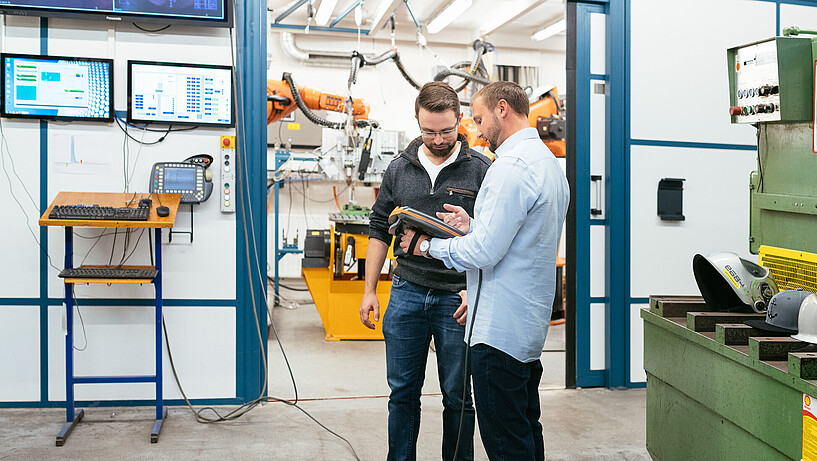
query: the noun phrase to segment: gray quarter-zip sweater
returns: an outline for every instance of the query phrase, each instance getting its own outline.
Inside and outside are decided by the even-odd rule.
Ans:
[[[462,206],[472,217],[476,195],[491,162],[488,158],[470,148],[465,135],[459,134],[460,148],[455,161],[441,170],[434,185],[417,157],[423,141],[420,137],[416,138],[389,165],[384,175],[379,192],[370,217],[370,236],[391,245],[393,236],[388,233],[388,217],[395,207],[408,206],[430,215],[445,211],[443,204],[447,203]],[[430,288],[458,291],[466,288],[465,274],[447,268],[441,261],[420,256],[406,255],[396,243],[394,250],[398,262],[395,275],[408,281]]]

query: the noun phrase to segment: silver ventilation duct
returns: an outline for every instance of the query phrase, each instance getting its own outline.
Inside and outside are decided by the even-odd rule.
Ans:
[[[280,33],[282,50],[288,56],[307,66],[347,68],[350,66],[351,52],[328,51],[314,50],[305,50],[298,47],[295,41],[295,35],[290,32],[283,31]],[[375,55],[363,53],[367,57],[372,57]]]

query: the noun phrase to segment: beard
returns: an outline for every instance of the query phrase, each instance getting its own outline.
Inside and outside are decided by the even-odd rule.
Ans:
[[[485,131],[487,132],[483,135],[483,139],[488,142],[489,146],[489,150],[495,153],[499,146],[500,129],[498,120],[495,115],[491,114],[492,120],[492,126]]]
[[[457,138],[451,142],[443,145],[435,147],[433,144],[425,143],[424,144],[428,150],[432,155],[436,157],[441,158],[448,156],[451,151],[457,143]]]

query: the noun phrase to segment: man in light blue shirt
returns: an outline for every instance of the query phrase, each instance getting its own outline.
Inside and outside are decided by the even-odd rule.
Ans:
[[[473,95],[471,106],[474,120],[481,134],[497,157],[488,171],[476,199],[473,220],[460,207],[445,205],[451,213],[437,214],[447,222],[469,233],[463,237],[448,239],[420,239],[414,253],[441,260],[449,267],[467,272],[469,310],[467,324],[477,417],[484,446],[490,460],[544,460],[544,446],[540,416],[538,386],[543,371],[540,359],[549,324],[556,285],[556,261],[560,237],[569,199],[569,189],[564,173],[551,153],[528,122],[529,103],[524,90],[512,82],[494,82]],[[401,243],[405,251],[413,236],[413,232],[407,231]]]

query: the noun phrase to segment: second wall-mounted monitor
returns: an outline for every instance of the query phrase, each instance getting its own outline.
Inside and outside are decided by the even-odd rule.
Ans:
[[[65,57],[3,53],[0,57],[2,68],[0,75],[4,87],[0,115],[12,118],[29,118],[74,121],[101,121],[108,122],[113,119],[113,61],[108,59]]]
[[[231,66],[208,65],[141,61],[128,61],[128,99],[127,114],[129,123],[157,123],[171,125],[211,127],[232,127],[235,123],[235,113],[233,101],[233,74]]]

